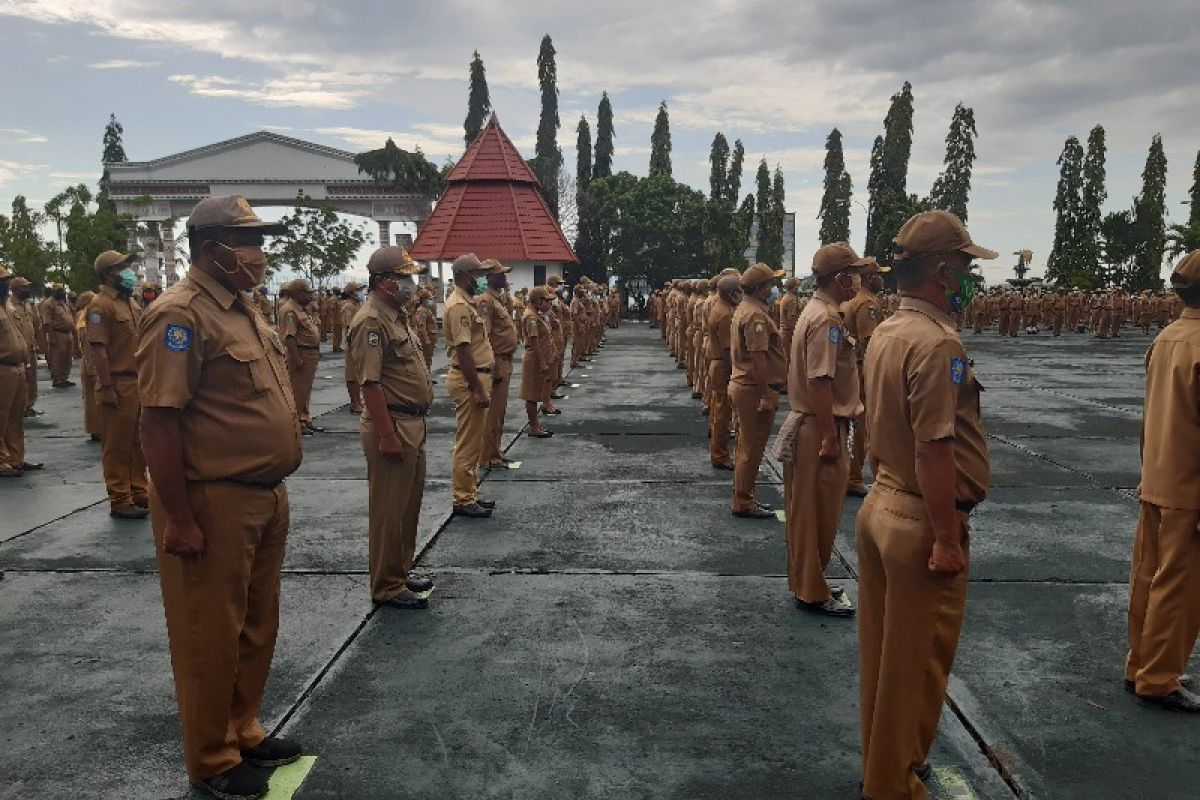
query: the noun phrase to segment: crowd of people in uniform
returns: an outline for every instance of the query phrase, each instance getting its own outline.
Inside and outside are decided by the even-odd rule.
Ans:
[[[1140,513],[1134,546],[1124,688],[1146,705],[1187,713],[1200,713],[1200,700],[1184,672],[1200,627],[1200,250],[1183,258],[1171,275],[1172,293],[1129,298],[1120,290],[1095,294],[1001,290],[978,295],[974,259],[995,259],[998,253],[974,244],[961,220],[947,211],[928,211],[909,218],[893,242],[893,269],[861,257],[846,243],[825,244],[812,257],[813,292],[801,297],[798,281],[763,264],[724,270],[710,278],[674,280],[650,298],[651,317],[708,420],[711,467],[732,472],[731,514],[740,519],[785,521],[788,585],[798,608],[824,617],[858,620],[864,799],[927,798],[930,754],[964,617],[972,513],[988,492],[990,466],[977,379],[959,333],[964,324],[978,332],[997,322],[1003,335],[1071,330],[1115,337],[1128,322],[1144,330],[1162,327],[1148,353]],[[856,518],[858,606],[825,579],[846,495],[866,497]],[[789,410],[770,447],[783,472],[783,514],[755,498],[756,479],[771,437],[781,396]],[[883,274],[893,272],[898,292],[884,295]],[[869,462],[875,483],[864,484],[863,461]]]
[[[85,430],[99,442],[111,514],[124,520],[151,517],[189,778],[218,798],[252,798],[266,793],[266,768],[292,762],[302,753],[298,742],[267,735],[257,720],[277,634],[280,575],[290,519],[286,479],[301,465],[303,436],[320,433],[308,406],[324,335],[344,353],[349,409],[358,415],[367,476],[370,594],[376,605],[426,609],[434,579],[414,571],[418,520],[425,481],[426,418],[434,399],[431,367],[438,334],[434,290],[420,282],[425,269],[399,247],[382,246],[368,259],[369,284],[321,294],[302,279],[287,283],[275,305],[260,292],[268,271],[263,237],[283,233],[283,225],[263,223],[242,197],[226,196],[200,201],[188,221],[190,270],[166,292],[138,285],[133,256],[108,250],[94,260],[99,289],[81,294],[72,308],[60,287],[34,314],[26,281],[0,266],[0,394],[0,475],[39,469],[24,457],[23,425],[39,347],[48,357],[55,386],[68,387],[73,352],[82,354]],[[924,778],[964,615],[971,513],[986,496],[990,469],[976,377],[957,330],[987,316],[991,295],[974,297],[973,261],[997,256],[974,243],[955,215],[935,210],[908,219],[894,242],[895,295],[883,295],[885,267],[843,243],[824,245],[813,256],[811,297],[766,264],[726,269],[709,279],[673,281],[650,298],[651,318],[707,415],[711,466],[732,472],[731,515],[742,520],[777,519],[776,511],[755,498],[756,480],[783,396],[789,405],[771,452],[783,466],[788,585],[799,609],[825,617],[858,620],[864,798],[925,798]],[[1183,670],[1200,629],[1200,378],[1200,250],[1187,256],[1171,274],[1179,320],[1159,333],[1148,356],[1141,509],[1133,561],[1126,688],[1145,703],[1179,711],[1200,711]],[[582,277],[570,291],[558,275],[529,290],[509,291],[506,265],[467,254],[455,260],[440,333],[450,361],[444,387],[457,417],[452,466],[453,515],[486,519],[497,505],[478,494],[480,470],[508,466],[501,442],[516,351],[524,346],[519,389],[531,438],[547,439],[566,371],[592,358],[619,317],[619,294]],[[846,494],[866,497],[856,522],[859,562],[858,605],[825,578]],[[875,478],[869,490],[863,479],[864,460]]]

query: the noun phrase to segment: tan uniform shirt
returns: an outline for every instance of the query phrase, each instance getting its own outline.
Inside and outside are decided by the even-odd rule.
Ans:
[[[765,353],[768,384],[772,386],[783,386],[787,379],[787,371],[782,342],[778,327],[770,318],[766,304],[758,299],[747,295],[737,307],[733,315],[731,325],[732,382],[751,386],[756,385],[751,354],[757,352]]]
[[[56,333],[68,333],[74,330],[73,316],[66,302],[51,298],[45,301],[41,308],[44,328],[48,331]]]
[[[0,365],[9,366],[23,366],[29,361],[30,346],[26,341],[14,317],[4,305],[0,305]]]
[[[1158,334],[1146,356],[1146,390],[1143,428],[1142,473],[1139,493],[1141,500],[1165,508],[1193,510],[1200,509],[1200,310],[1185,308],[1180,319]]]
[[[876,329],[868,350],[865,365],[868,429],[873,432],[869,442],[872,463],[878,463],[877,480],[883,485],[919,496],[915,462],[916,443],[952,439],[957,471],[956,501],[976,504],[985,498],[991,470],[980,412],[980,386],[968,361],[952,319],[937,307],[913,297],[903,297],[896,313]]]
[[[352,323],[362,304],[356,300],[347,298],[341,301],[339,311],[341,323],[344,326],[349,327]]]
[[[525,339],[525,359],[529,360],[532,367],[539,372],[547,372],[553,360],[553,343],[548,322],[530,306],[525,311],[522,319],[523,331]]]
[[[467,344],[476,368],[491,368],[494,364],[494,354],[481,317],[476,306],[476,301],[461,288],[457,286],[447,300],[444,317],[444,328],[451,368],[458,368],[458,345]]]
[[[732,322],[735,311],[735,307],[718,296],[716,300],[712,303],[707,314],[706,324],[707,344],[708,351],[706,355],[709,360],[731,360],[731,340]]]
[[[147,309],[140,325],[137,358],[139,392],[142,407],[179,408],[185,476],[190,481],[229,480],[271,484],[293,473],[301,463],[300,429],[286,365],[284,344],[254,307],[249,296],[235,294],[194,266],[185,278],[167,291]]]
[[[305,348],[319,348],[321,335],[319,324],[311,311],[311,305],[303,308],[289,297],[279,306],[277,329],[279,334],[282,338],[295,337],[297,346]]]
[[[379,383],[388,404],[409,406],[427,410],[433,401],[431,380],[420,341],[405,315],[391,308],[371,294],[351,321],[348,345],[348,378],[361,384]]]
[[[865,357],[867,345],[876,328],[883,321],[884,316],[879,298],[872,292],[862,289],[846,304],[845,321],[846,331],[853,340],[857,359],[861,362]]]
[[[101,344],[106,346],[110,375],[135,375],[138,368],[135,356],[138,346],[138,324],[143,312],[132,297],[122,297],[111,287],[102,285],[88,309],[87,343],[92,344]]]
[[[783,294],[778,304],[778,314],[781,333],[787,334],[793,330],[800,315],[800,300],[796,293],[789,291]]]
[[[826,378],[832,380],[834,417],[853,418],[861,413],[859,378],[854,349],[848,337],[836,301],[819,289],[796,321],[791,347],[791,363],[788,378],[788,398],[790,410],[798,413],[811,414],[815,412],[809,397],[808,380]]]
[[[477,309],[482,320],[493,352],[495,356],[510,356],[515,352],[517,345],[517,332],[516,327],[501,297],[490,289],[478,300]]]
[[[36,363],[36,353],[35,346],[37,331],[33,318],[35,314],[26,302],[17,299],[14,295],[10,294],[7,303],[7,312],[19,331],[26,344],[28,351],[27,363]]]

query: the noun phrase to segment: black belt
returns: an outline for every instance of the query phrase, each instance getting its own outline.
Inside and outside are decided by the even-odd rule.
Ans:
[[[493,371],[493,367],[476,367],[475,370],[478,373],[487,374],[491,374]],[[461,366],[455,365],[450,367],[450,369],[455,370],[461,371]]]
[[[969,515],[979,503],[968,501],[957,501],[956,499],[955,504],[956,509],[961,512]]]
[[[138,372],[134,371],[110,372],[110,377],[137,377]]]
[[[319,345],[315,346],[297,345],[297,348],[303,350],[318,350],[320,349]]]
[[[206,482],[229,483],[267,490],[273,490],[283,483],[284,479],[268,482],[251,481],[232,478],[226,478]]]
[[[0,366],[25,366],[25,361],[0,361]]]
[[[779,393],[786,393],[786,386],[781,384],[769,384],[769,388]]]
[[[426,417],[429,412],[429,407],[424,408],[412,405],[402,404],[396,404],[388,403],[387,407],[389,411],[416,417]]]

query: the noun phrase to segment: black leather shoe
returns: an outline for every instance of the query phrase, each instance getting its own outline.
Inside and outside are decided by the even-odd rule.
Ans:
[[[553,432],[546,430],[542,430],[538,431],[529,431],[528,435],[533,438],[537,438],[541,439],[550,438],[553,436]]]
[[[1143,705],[1156,707],[1175,712],[1186,713],[1200,713],[1200,696],[1183,687],[1164,696],[1155,696],[1137,695],[1139,703]]]
[[[24,462],[20,467],[21,470],[26,471],[36,471],[41,470],[45,467],[42,463],[38,463]]]
[[[562,411],[556,408],[552,411],[547,409],[543,407],[540,414],[548,416],[561,415]]]
[[[492,516],[492,511],[481,506],[477,503],[473,503],[468,505],[454,505],[452,513],[456,516],[462,516],[470,518],[484,518]]]
[[[265,796],[268,790],[268,775],[245,761],[219,774],[204,780],[195,782],[195,786],[222,800],[252,800]]]
[[[134,505],[127,506],[115,507],[110,510],[110,516],[118,519],[127,520],[138,520],[145,519],[148,515],[148,510]]]
[[[859,484],[861,485],[853,485],[848,487],[846,491],[847,496],[860,497],[858,498],[866,497],[869,491],[867,486]]]
[[[735,467],[734,464],[728,461],[722,462],[712,462],[711,465],[714,469],[718,469],[728,471],[734,471]]]
[[[742,518],[763,520],[768,519],[774,519],[776,515],[771,511],[765,510],[761,508],[755,508],[754,510],[746,511],[733,511],[731,512],[734,517]]]
[[[496,506],[496,502],[493,500],[486,500],[477,498],[476,503],[480,506],[486,509],[493,510]]]
[[[558,392],[553,392],[550,397],[554,400],[560,400],[565,399],[568,397]]]
[[[414,574],[410,574],[406,581],[406,586],[411,592],[420,593],[430,592],[434,587],[434,582],[432,578],[426,576]]]
[[[299,759],[302,754],[302,746],[297,742],[279,737],[267,737],[256,746],[240,751],[243,761],[256,767],[277,767],[292,763]]]
[[[773,513],[775,509],[771,505],[755,501],[756,506],[758,509]]]
[[[696,391],[691,392],[691,398],[695,400],[699,400],[703,398],[703,393]]]
[[[831,599],[821,603],[810,602],[804,601],[796,596],[795,601],[798,608],[816,614],[838,618],[848,618],[855,615],[855,609],[843,605],[835,599]]]
[[[393,597],[376,604],[406,610],[419,610],[428,608],[428,602],[427,598],[414,592],[413,590],[406,588]]]

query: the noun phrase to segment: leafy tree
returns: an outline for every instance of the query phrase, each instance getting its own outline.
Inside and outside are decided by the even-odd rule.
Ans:
[[[876,255],[876,245],[879,238],[879,229],[884,210],[883,206],[884,184],[885,180],[883,158],[884,136],[877,136],[873,143],[870,159],[870,170],[868,182],[868,207],[864,253],[868,255]]]
[[[47,282],[47,274],[54,264],[54,258],[51,250],[38,232],[46,218],[45,214],[30,209],[24,195],[17,195],[12,202],[12,213],[10,217],[0,216],[0,260],[12,267],[14,271],[39,287]]]
[[[543,194],[555,219],[559,217],[558,175],[562,165],[562,153],[557,143],[559,125],[556,53],[550,35],[545,35],[542,40],[537,62],[541,97],[541,110],[535,146],[534,171],[539,180]]]
[[[656,118],[651,139],[651,151],[649,165],[649,177],[655,177],[663,176],[671,178],[672,174],[671,152],[672,148],[667,105],[664,99],[660,104]]]
[[[760,210],[760,247],[757,254],[758,260],[775,269],[781,268],[784,254],[783,226],[786,218],[784,180],[781,168],[777,165],[774,173],[769,196],[769,208],[765,211]]]
[[[603,279],[603,268],[600,262],[599,244],[600,234],[596,205],[590,190],[593,172],[592,145],[590,127],[585,116],[581,116],[577,128],[577,140],[576,147],[577,159],[575,180],[578,227],[575,243],[575,252],[580,261],[580,269],[582,274],[598,281]]]
[[[720,202],[724,201],[728,174],[730,150],[724,133],[718,132],[715,136],[710,149],[710,192],[709,197],[710,201]]]
[[[1082,284],[1087,288],[1097,288],[1110,285],[1127,285],[1135,268],[1134,264],[1139,248],[1138,234],[1133,211],[1128,210],[1106,214],[1101,223],[1101,254],[1105,264],[1094,271],[1092,284]]]
[[[703,260],[703,232],[701,223],[705,200],[703,194],[666,176],[636,177],[627,172],[622,172],[595,181],[590,185],[597,204],[603,237],[601,245],[602,260],[609,273],[625,280],[643,275],[653,286],[661,286],[666,279],[694,274]]]
[[[440,169],[426,158],[419,147],[410,153],[396,146],[393,140],[389,137],[382,148],[357,154],[354,159],[360,173],[366,174],[377,181],[391,185],[396,191],[434,196],[439,194],[444,184],[444,179],[452,164]]]
[[[883,264],[892,262],[891,244],[897,232],[914,208],[922,205],[907,193],[907,176],[912,146],[914,101],[911,84],[905,81],[900,91],[893,95],[884,123],[884,134],[881,141],[877,140],[878,154],[874,149],[872,155],[872,181],[868,220],[868,240],[865,248],[866,254],[876,256]]]
[[[974,139],[978,137],[973,110],[958,103],[954,111],[946,140],[946,151],[943,170],[934,183],[928,201],[933,208],[951,211],[966,223],[968,216],[968,204],[973,164],[976,159]]]
[[[1190,223],[1170,225],[1166,235],[1166,255],[1173,260],[1200,248],[1200,222]]]
[[[1103,282],[1097,272],[1098,264],[1084,262],[1081,244],[1081,228],[1083,181],[1083,149],[1076,136],[1068,136],[1057,163],[1060,167],[1060,176],[1053,205],[1056,214],[1055,233],[1052,248],[1047,263],[1047,276],[1069,286],[1095,288]]]
[[[1193,183],[1189,191],[1190,212],[1189,213],[1188,224],[1192,226],[1200,226],[1200,151],[1198,151],[1193,172]]]
[[[94,259],[100,252],[111,249],[120,250],[125,247],[127,221],[121,219],[114,211],[112,205],[99,195],[94,208],[91,203],[92,196],[85,185],[75,186],[71,195],[70,208],[63,220],[65,231],[65,245],[57,276],[77,292],[93,288],[98,284],[93,267]]]
[[[1166,242],[1166,197],[1167,162],[1160,134],[1153,137],[1142,176],[1143,180],[1142,191],[1135,202],[1134,213],[1134,223],[1137,229],[1139,244],[1134,270],[1127,285],[1131,290],[1158,289],[1162,286],[1161,271]]]
[[[749,248],[756,213],[755,198],[754,194],[747,192],[735,215],[736,250],[737,256],[734,260],[734,265],[743,266],[746,262],[745,254]]]
[[[110,114],[110,118],[103,135],[103,146],[102,163],[120,163],[128,160],[123,145],[123,127],[117,120],[114,114]]]
[[[469,67],[470,83],[467,115],[464,122],[464,139],[468,148],[481,131],[486,123],[491,110],[490,96],[486,78],[486,71],[478,50],[473,53],[473,59]]]
[[[1078,260],[1081,270],[1098,270],[1102,260],[1101,247],[1102,206],[1107,198],[1106,183],[1106,153],[1105,130],[1101,125],[1096,125],[1090,132],[1082,166],[1082,184],[1078,214],[1077,246],[1080,250]],[[1091,281],[1088,285],[1096,285],[1100,281]]]
[[[611,103],[606,92],[603,92],[598,109],[596,139],[594,155],[593,178],[601,178],[611,176],[615,133]]]
[[[331,204],[314,202],[302,192],[298,194],[294,212],[282,218],[288,229],[286,233],[272,238],[265,249],[272,272],[286,268],[301,274],[315,286],[323,286],[327,280],[346,270],[362,246],[372,240],[362,223],[352,223],[341,220]]]
[[[819,235],[822,245],[837,242],[849,241],[851,191],[852,189],[851,179],[845,167],[842,139],[842,133],[835,127],[827,137],[824,165],[825,174],[823,195],[817,217],[822,220]]]

